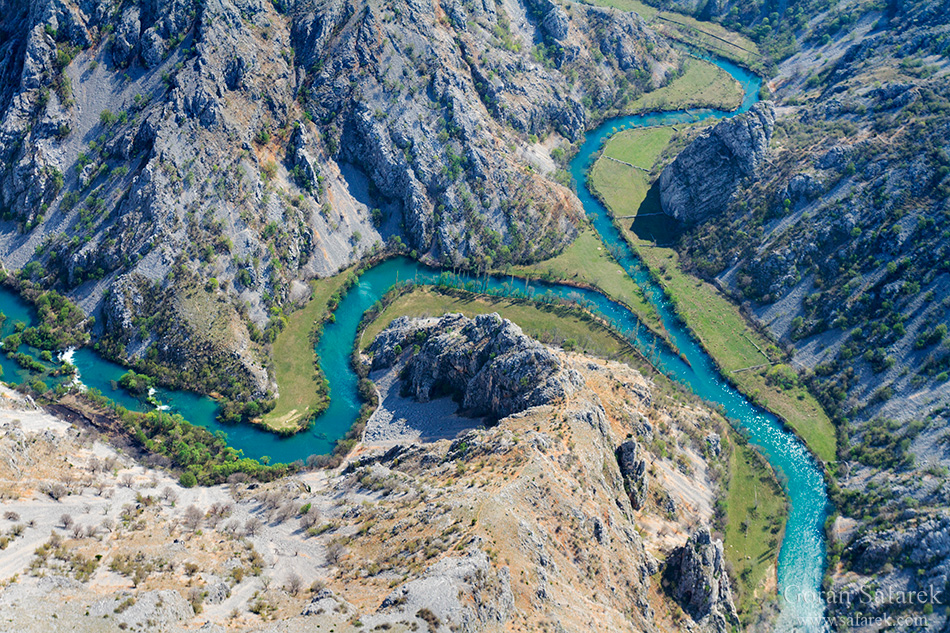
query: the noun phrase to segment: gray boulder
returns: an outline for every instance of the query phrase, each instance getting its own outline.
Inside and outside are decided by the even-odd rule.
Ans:
[[[662,211],[682,222],[697,222],[723,211],[742,180],[754,177],[767,152],[775,121],[775,112],[771,102],[759,102],[746,113],[723,121],[701,135],[682,151],[660,176],[660,195]]]

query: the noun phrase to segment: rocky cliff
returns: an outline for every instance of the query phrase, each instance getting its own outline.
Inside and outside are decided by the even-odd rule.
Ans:
[[[663,82],[679,55],[651,33],[636,15],[581,5],[564,8],[548,0],[497,3],[344,1],[154,0],[116,4],[108,0],[3,0],[0,24],[0,257],[8,270],[34,263],[26,274],[41,284],[60,287],[92,314],[113,286],[105,321],[115,354],[155,358],[173,367],[194,342],[243,367],[234,374],[261,393],[266,385],[257,343],[266,343],[280,323],[282,309],[303,291],[298,281],[333,273],[367,253],[391,246],[430,260],[475,268],[537,259],[558,251],[573,239],[582,214],[574,194],[547,178],[553,166],[547,150],[578,139],[592,117],[620,108],[643,91]],[[199,315],[213,303],[229,326],[222,340],[209,341]],[[158,344],[156,320],[190,329],[180,340]],[[133,300],[146,285],[163,289],[162,307]]]
[[[771,102],[759,102],[744,114],[722,121],[696,139],[680,153],[673,162],[664,169],[659,178],[662,211],[682,222],[698,222],[725,210],[741,181],[754,177],[767,152],[775,121],[775,112]]]
[[[674,550],[666,560],[663,577],[668,589],[680,606],[707,630],[719,633],[725,633],[738,623],[738,616],[733,602],[725,565],[722,541],[713,541],[707,527],[700,527],[690,536],[685,545]]]
[[[405,382],[405,391],[424,402],[441,395],[450,394],[460,400],[462,408],[472,415],[502,418],[534,406],[553,403],[573,393],[583,382],[577,371],[568,370],[552,351],[524,334],[517,325],[495,314],[480,315],[472,319],[459,314],[449,314],[438,319],[414,320],[404,317],[397,318],[380,334],[369,349],[373,357],[372,369],[391,367],[402,355],[407,356],[402,371]]]
[[[647,463],[637,442],[631,439],[624,442],[616,449],[616,455],[623,482],[632,506],[636,510],[641,509],[645,503],[648,491],[648,481],[646,475]]]

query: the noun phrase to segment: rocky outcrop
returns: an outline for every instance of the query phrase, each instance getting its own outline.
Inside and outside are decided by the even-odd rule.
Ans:
[[[549,349],[525,335],[518,326],[495,313],[468,318],[460,314],[450,314],[438,319],[421,319],[397,318],[375,340],[369,350],[373,357],[372,369],[389,368],[405,354],[404,390],[424,402],[442,395],[452,394],[469,414],[502,418],[534,406],[551,403],[573,393],[584,381],[576,371],[564,368],[559,358]]]
[[[725,210],[730,199],[743,179],[754,177],[767,152],[775,120],[775,109],[769,101],[755,104],[747,113],[723,121],[697,138],[663,171],[660,177],[660,198],[663,212],[683,222],[697,222]]]
[[[421,630],[456,631],[480,631],[504,625],[516,612],[509,570],[506,566],[496,570],[483,552],[475,551],[464,557],[445,557],[425,571],[420,578],[404,584],[384,599],[377,613],[363,618],[371,628],[386,622],[416,622]]]
[[[646,474],[646,461],[640,454],[638,443],[632,439],[624,442],[616,450],[616,455],[624,486],[634,510],[642,509],[647,497],[648,485]]]
[[[663,575],[664,585],[675,600],[695,621],[709,631],[724,633],[738,623],[738,617],[732,598],[721,540],[713,541],[707,527],[700,527],[690,536],[685,545],[674,550],[667,559]]]
[[[950,514],[945,510],[929,516],[921,516],[914,510],[905,510],[900,517],[900,527],[868,532],[846,546],[843,557],[848,560],[851,568],[862,574],[875,575],[888,566],[893,572],[895,563],[901,562],[918,571],[913,577],[912,589],[925,591],[934,587],[939,593],[938,598],[945,603],[947,596],[945,589],[950,581]],[[886,578],[891,574],[879,574]]]
[[[139,593],[133,597],[130,592],[121,592],[91,604],[88,610],[89,615],[96,618],[113,617],[122,630],[129,628],[143,630],[147,628],[154,630],[174,630],[181,622],[189,620],[195,616],[194,607],[176,590],[158,590]]]

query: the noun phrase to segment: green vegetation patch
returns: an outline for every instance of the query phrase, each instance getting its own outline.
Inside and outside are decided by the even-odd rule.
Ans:
[[[609,297],[626,305],[647,325],[653,330],[665,336],[665,332],[656,309],[644,297],[641,289],[612,258],[608,250],[595,231],[588,229],[580,234],[573,244],[556,257],[536,264],[514,267],[510,270],[517,276],[540,277],[545,280],[579,284],[583,286],[591,286],[601,291]]]
[[[631,106],[630,110],[645,112],[707,107],[729,111],[734,110],[741,105],[744,94],[742,87],[729,73],[708,61],[688,57],[684,62],[682,74],[666,86],[639,97]]]
[[[649,185],[647,174],[631,167],[612,160],[602,158],[595,163],[590,174],[590,181],[594,190],[605,199],[610,201],[610,208],[616,217],[631,218],[639,212],[642,203],[645,199],[649,190]]]
[[[285,326],[273,343],[272,366],[278,386],[279,396],[273,409],[262,418],[262,426],[277,432],[293,432],[301,429],[312,417],[325,409],[329,402],[326,380],[320,369],[314,348],[314,333],[330,311],[328,307],[333,296],[338,295],[354,272],[348,270],[333,277],[312,281],[312,295],[306,306],[290,315]]]
[[[724,554],[733,573],[737,591],[734,597],[737,609],[745,623],[761,608],[767,595],[775,596],[774,575],[788,511],[786,499],[769,467],[757,452],[739,435],[730,430],[729,435],[732,450],[729,456],[729,476],[725,499]]]
[[[262,481],[268,481],[294,473],[297,467],[290,465],[269,465],[243,456],[242,452],[227,445],[226,435],[221,431],[212,432],[202,427],[190,424],[181,415],[155,411],[144,413],[130,411],[108,399],[95,389],[67,396],[60,403],[92,420],[100,421],[104,418],[116,422],[105,427],[110,431],[116,431],[131,436],[137,444],[152,453],[165,456],[173,466],[183,472],[182,483],[189,484],[213,485],[227,481],[230,476],[240,473]]]
[[[604,155],[636,166],[649,171],[653,166],[657,158],[669,144],[674,134],[672,127],[668,126],[641,128],[626,130],[622,130],[612,136],[607,147],[605,148]]]

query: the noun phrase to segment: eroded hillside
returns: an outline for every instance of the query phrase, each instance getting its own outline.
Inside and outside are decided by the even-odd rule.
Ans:
[[[235,479],[227,486],[183,489],[174,478],[99,440],[92,429],[59,421],[7,392],[2,400],[3,568],[2,618],[25,631],[67,626],[76,630],[178,630],[203,625],[210,630],[372,629],[407,630],[642,631],[692,629],[694,617],[704,630],[722,630],[734,615],[721,546],[701,530],[687,550],[678,550],[697,526],[710,525],[732,448],[721,419],[675,390],[661,388],[626,365],[556,351],[521,339],[520,331],[502,323],[494,336],[515,340],[514,347],[549,359],[557,367],[550,380],[567,380],[574,386],[543,404],[517,412],[487,430],[469,417],[471,428],[456,439],[373,448],[363,444],[341,469],[303,473],[265,485]],[[655,575],[675,549],[677,564],[665,571],[665,590]]]
[[[5,268],[45,286],[66,290],[91,315],[102,305],[103,350],[118,358],[147,359],[163,366],[234,378],[201,386],[260,398],[270,386],[260,345],[271,341],[283,323],[283,307],[307,291],[300,281],[332,274],[363,256],[391,247],[431,261],[476,269],[537,260],[557,252],[573,239],[583,214],[573,193],[556,181],[551,151],[578,139],[590,120],[622,109],[637,95],[665,82],[681,56],[652,33],[636,15],[580,5],[561,6],[547,0],[471,3],[190,1],[172,0],[136,3],[4,0],[0,16],[0,153],[0,252]]]

